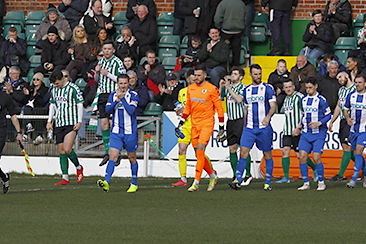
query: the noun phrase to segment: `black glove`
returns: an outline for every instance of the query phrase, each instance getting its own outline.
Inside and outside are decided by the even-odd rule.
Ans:
[[[185,138],[185,136],[181,130],[180,131],[180,127],[176,127],[178,128],[175,128],[175,134],[178,138],[183,139]]]
[[[222,125],[219,126],[219,131],[216,137],[217,141],[220,142],[224,142],[227,138],[225,133],[224,126]]]

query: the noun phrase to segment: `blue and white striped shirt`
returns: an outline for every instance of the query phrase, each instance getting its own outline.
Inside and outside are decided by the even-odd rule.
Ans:
[[[361,94],[356,91],[353,92],[347,95],[346,100],[344,105],[344,109],[349,110],[350,110],[350,116],[352,119],[354,124],[352,125],[350,130],[351,132],[360,133],[366,132],[366,93]]]
[[[313,96],[306,95],[308,96],[303,97],[301,101],[303,114],[301,123],[303,127],[303,132],[308,133],[312,133],[314,134],[327,131],[327,127],[326,123],[330,120],[331,116],[331,112],[328,104],[325,98],[318,93]],[[314,129],[310,128],[310,122],[321,122],[322,124],[318,127]]]

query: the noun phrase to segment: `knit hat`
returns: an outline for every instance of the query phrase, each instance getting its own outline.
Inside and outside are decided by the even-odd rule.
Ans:
[[[49,27],[47,34],[51,34],[50,33],[58,35],[58,31],[56,27],[52,25],[52,26]]]
[[[47,11],[47,14],[54,13],[58,14],[58,11],[56,7],[54,6],[56,5],[51,4],[50,3]]]
[[[169,73],[166,78],[167,81],[172,80],[177,80],[178,79],[176,74],[174,73]]]

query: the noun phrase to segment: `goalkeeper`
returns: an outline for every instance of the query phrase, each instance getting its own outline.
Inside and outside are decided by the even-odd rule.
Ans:
[[[209,185],[206,191],[212,191],[217,183],[217,176],[213,170],[208,160],[205,156],[205,150],[214,129],[214,119],[215,111],[217,111],[220,125],[219,127],[218,140],[222,142],[225,138],[224,123],[224,114],[220,98],[219,92],[216,86],[213,85],[205,80],[207,75],[205,69],[202,65],[196,67],[194,73],[196,82],[188,87],[187,101],[178,129],[182,127],[189,115],[191,118],[192,127],[191,132],[192,144],[195,149],[197,161],[195,178],[193,184],[188,190],[191,192],[198,190],[203,169],[207,172],[210,177]]]

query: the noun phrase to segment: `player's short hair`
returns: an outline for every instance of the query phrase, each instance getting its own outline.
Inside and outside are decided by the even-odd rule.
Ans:
[[[234,71],[238,71],[240,75],[240,76],[244,77],[245,73],[244,69],[243,69],[238,66],[233,66],[230,73],[232,73]]]
[[[282,82],[284,83],[291,82],[293,86],[294,85],[295,85],[294,81],[290,79],[287,79]]]
[[[62,80],[63,78],[63,74],[60,70],[56,70],[52,72],[49,79],[51,83],[55,83],[58,80]]]
[[[277,64],[282,63],[284,63],[286,66],[286,60],[282,59],[279,59],[277,62]]]
[[[18,30],[16,29],[17,28],[13,26],[9,28],[8,32],[13,32],[11,33],[18,32]]]
[[[252,69],[257,69],[262,70],[261,66],[258,64],[253,64],[251,65],[250,66],[250,72],[252,72]]]
[[[201,40],[199,36],[195,35],[193,37],[192,35],[191,41],[193,41],[201,43]]]
[[[357,75],[356,75],[355,79],[359,78],[363,78],[364,82],[366,81],[366,78],[364,74],[359,74]]]
[[[122,79],[127,79],[129,82],[129,76],[126,74],[120,74],[117,78],[117,80]]]
[[[337,65],[337,68],[339,66],[338,62],[335,60],[330,60],[327,65],[328,69],[330,66],[331,65]]]
[[[317,79],[314,77],[309,77],[305,79],[305,84],[308,83],[312,83],[310,84],[317,85],[318,84]]]
[[[124,56],[122,61],[126,58],[130,58],[134,63],[135,61],[135,59],[130,55],[126,55],[125,58]]]
[[[108,44],[112,45],[113,49],[115,49],[114,42],[110,40],[106,40],[103,44],[103,48],[105,45],[110,45]]]
[[[201,70],[205,72],[206,74],[206,68],[204,64],[200,64],[196,66],[195,71]]]
[[[322,14],[323,15],[322,11],[320,9],[316,9],[316,10],[312,12],[311,16],[313,17],[318,14]]]
[[[15,71],[17,71],[19,74],[21,71],[21,69],[17,66],[11,66],[9,70],[9,73],[11,73]]]
[[[193,68],[189,68],[186,72],[185,74],[185,78],[186,80],[189,76],[194,75],[194,69]]]
[[[151,50],[146,51],[145,55],[146,55],[147,58],[148,54],[154,54],[156,57],[156,52],[155,51],[150,49]]]

